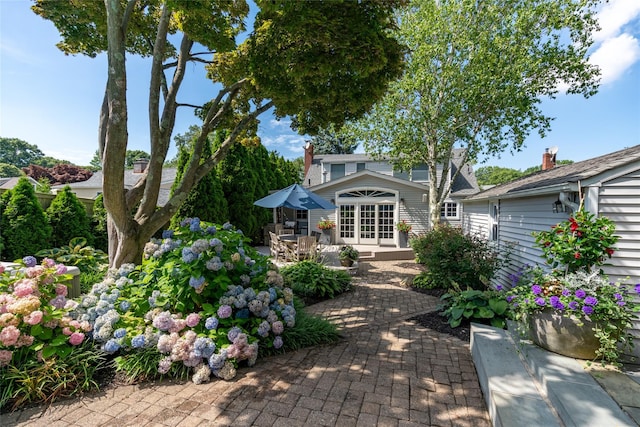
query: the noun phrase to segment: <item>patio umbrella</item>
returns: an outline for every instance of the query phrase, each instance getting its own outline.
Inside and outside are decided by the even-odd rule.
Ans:
[[[285,207],[300,210],[327,209],[325,210],[336,209],[336,206],[307,189],[297,184],[294,184],[286,188],[282,189],[255,202],[254,205],[267,208]]]

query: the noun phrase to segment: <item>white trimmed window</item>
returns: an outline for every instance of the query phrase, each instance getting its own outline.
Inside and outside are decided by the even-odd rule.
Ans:
[[[458,219],[459,217],[459,207],[457,202],[444,202],[441,207],[441,217],[449,219]]]

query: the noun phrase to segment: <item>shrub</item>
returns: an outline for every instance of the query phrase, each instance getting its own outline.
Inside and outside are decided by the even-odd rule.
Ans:
[[[460,228],[443,225],[411,240],[411,245],[416,255],[417,262],[427,267],[429,280],[434,282],[433,287],[452,288],[454,283],[475,289],[485,289],[486,285],[505,261],[501,260],[498,253],[491,249],[487,241],[477,236],[464,233]]]
[[[331,269],[314,261],[309,260],[305,260],[290,266],[285,267],[280,270],[286,285],[291,287],[296,294],[302,297],[320,299],[333,298],[337,295],[350,289],[351,281],[351,276],[347,273],[341,270]]]
[[[174,364],[192,368],[194,383],[206,382],[212,374],[223,379],[233,379],[239,362],[246,361],[250,366],[255,363],[260,346],[277,349],[284,347],[283,332],[295,325],[296,316],[291,289],[283,287],[283,279],[276,271],[270,270],[268,258],[258,254],[241,232],[228,224],[221,227],[205,224],[195,218],[185,220],[177,232],[165,231],[162,240],[152,239],[145,247],[143,264],[139,266],[124,265],[118,270],[111,271],[103,282],[95,284],[89,294],[83,296],[80,304],[73,313],[76,319],[93,323],[93,339],[104,351],[121,356],[119,367],[127,370],[128,377],[145,376],[149,377],[181,371]],[[142,350],[144,359],[135,358]],[[156,351],[162,355],[148,355]]]
[[[27,178],[22,176],[13,189],[4,210],[2,225],[3,242],[5,246],[3,253],[3,259],[13,260],[21,258],[25,255],[34,253],[41,249],[49,246],[49,240],[51,236],[51,228],[47,221],[45,214],[35,195],[35,191]]]
[[[463,319],[491,325],[495,327],[505,328],[505,320],[508,315],[508,304],[505,298],[506,295],[495,290],[489,290],[483,291],[471,289],[461,291],[455,291],[442,296],[443,304],[443,314],[448,320],[451,327],[458,327],[461,323]]]
[[[29,256],[22,261],[24,267],[17,271],[4,271],[0,268],[0,342],[0,382],[3,386],[0,396],[0,407],[12,400],[14,406],[34,400],[50,401],[61,395],[73,394],[78,386],[78,391],[92,386],[91,372],[99,365],[99,358],[87,346],[81,346],[85,339],[85,334],[92,328],[88,322],[80,322],[71,318],[68,313],[77,303],[66,299],[67,289],[66,281],[71,280],[64,265],[56,264],[52,259],[45,259],[41,265],[36,265],[35,257]]]
[[[442,289],[441,287],[442,283],[438,283],[437,281],[432,280],[432,279],[428,272],[421,272],[413,278],[412,282],[412,286],[416,288],[425,289]]]
[[[53,230],[51,245],[57,247],[66,244],[72,239],[76,237],[84,237],[88,243],[92,245],[93,237],[89,221],[86,210],[69,186],[65,186],[56,196],[52,201],[46,212],[49,223]]]

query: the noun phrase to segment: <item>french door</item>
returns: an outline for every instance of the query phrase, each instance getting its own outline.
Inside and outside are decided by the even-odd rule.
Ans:
[[[345,243],[371,245],[387,244],[394,245],[394,226],[395,204],[391,203],[355,203],[357,204],[340,205],[339,214],[339,236]]]

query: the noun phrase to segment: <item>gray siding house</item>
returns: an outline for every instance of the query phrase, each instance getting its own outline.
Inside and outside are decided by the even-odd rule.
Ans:
[[[512,265],[502,271],[499,280],[507,281],[509,273],[513,273],[526,264],[543,264],[542,251],[534,247],[535,238],[530,234],[535,231],[547,230],[552,226],[568,218],[574,210],[578,208],[582,197],[586,209],[594,214],[607,216],[616,223],[616,234],[620,236],[614,256],[603,269],[612,280],[627,280],[633,283],[640,283],[640,144],[630,148],[595,158],[568,165],[556,166],[505,184],[499,185],[464,199],[462,225],[465,231],[479,234],[494,242],[499,249],[512,248]]]
[[[329,219],[335,221],[334,242],[340,244],[374,245],[381,246],[400,246],[400,237],[395,225],[404,220],[412,226],[412,233],[418,233],[426,231],[430,228],[428,210],[428,186],[429,178],[426,166],[416,166],[410,171],[396,171],[389,161],[377,159],[365,154],[335,155],[313,155],[313,145],[308,145],[305,149],[305,176],[303,185],[336,205],[337,209],[328,211],[316,210],[297,214],[306,216],[309,232],[318,231],[317,224],[320,219]],[[462,207],[461,200],[468,195],[477,193],[479,189],[472,168],[465,165],[458,176],[442,208],[442,220],[453,225],[461,225]],[[461,152],[456,150],[452,166],[446,179],[450,179],[460,165],[456,161],[461,158]],[[438,179],[441,175],[444,168],[438,167]]]

